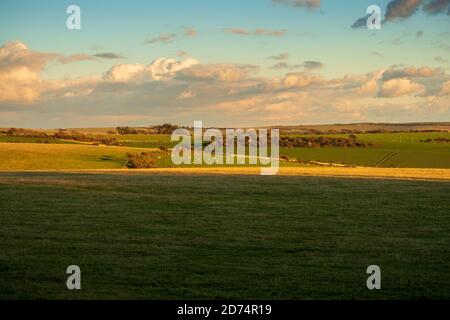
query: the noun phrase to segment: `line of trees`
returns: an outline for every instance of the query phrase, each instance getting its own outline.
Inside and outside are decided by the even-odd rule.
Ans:
[[[357,141],[357,137],[355,135],[351,135],[347,138],[325,137],[324,136],[314,137],[302,137],[284,136],[280,137],[280,147],[295,148],[306,148],[329,147],[356,147],[363,148],[376,146],[372,143],[368,143]]]
[[[127,126],[121,127],[117,127],[116,130],[118,134],[123,135],[147,134],[172,134],[175,130],[179,128],[179,126],[168,123],[164,123],[164,124],[151,127],[147,128],[136,128]]]

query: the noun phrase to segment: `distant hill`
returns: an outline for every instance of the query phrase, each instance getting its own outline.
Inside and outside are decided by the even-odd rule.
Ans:
[[[450,122],[428,123],[366,123],[344,124],[311,125],[281,126],[273,126],[273,128],[280,128],[281,132],[300,133],[321,133],[325,132],[348,133],[385,132],[398,132],[421,131],[450,131]]]
[[[293,125],[267,126],[270,128],[279,128],[282,133],[301,133],[305,134],[310,133],[357,133],[380,132],[399,132],[422,131],[441,131],[450,132],[450,122],[414,122],[412,123],[364,123],[342,124],[305,125]],[[69,128],[66,130],[89,134],[105,134],[117,131],[115,127],[106,127],[104,128]],[[52,134],[58,131],[60,129],[40,129],[34,128],[35,131],[40,131]],[[152,131],[153,126],[146,127],[134,127],[134,128],[145,131]],[[0,131],[6,131],[10,128],[0,128]]]

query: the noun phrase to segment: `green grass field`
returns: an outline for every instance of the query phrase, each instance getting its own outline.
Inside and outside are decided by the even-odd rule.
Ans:
[[[38,138],[21,136],[17,137],[9,136],[1,136],[0,134],[0,143],[37,143],[42,144],[40,143],[61,144],[74,144],[77,142],[59,140],[54,138]]]
[[[336,147],[314,148],[295,148],[291,149],[285,148],[280,148],[280,155],[285,155],[299,159],[309,161],[331,162],[340,164],[375,167],[382,167],[393,168],[397,167],[410,168],[450,168],[450,143],[429,143],[421,142],[429,138],[433,139],[440,137],[450,139],[450,133],[411,133],[370,134],[363,134],[357,135],[359,141],[377,144],[377,147],[367,148],[340,148]],[[123,138],[119,137],[123,144],[130,147],[147,148],[157,148],[162,145],[170,147],[174,146],[177,142],[171,142],[168,135],[128,135]],[[348,137],[348,135],[336,134],[338,135],[323,135],[330,137]],[[166,159],[167,161],[160,163],[164,166],[169,165],[171,159]],[[300,135],[303,136],[312,136],[310,135]]]
[[[69,146],[70,141],[61,141],[49,139],[50,144],[32,143],[38,141],[33,138],[0,136],[0,155],[2,159],[0,163],[0,170],[24,170],[39,169],[43,170],[60,169],[115,169],[123,167],[126,160],[126,153],[136,153],[148,151],[148,148],[173,147],[177,142],[170,142],[170,135],[105,135],[105,137],[114,138],[124,145],[123,147],[112,147],[81,144],[77,143]],[[341,148],[337,147],[309,148],[280,148],[280,154],[306,161],[314,161],[359,166],[395,168],[450,168],[450,143],[422,142],[427,139],[444,138],[450,139],[450,133],[437,132],[425,133],[409,133],[369,134],[363,134],[357,135],[359,141],[376,144],[376,147],[362,148]],[[159,167],[172,167],[170,153],[163,154],[157,163]],[[331,137],[347,137],[347,135],[323,135]],[[282,162],[281,166],[292,166],[293,163]]]
[[[421,141],[431,138],[432,139],[441,137],[450,139],[450,132],[434,132],[420,133],[402,132],[404,133],[368,134],[361,134],[357,135],[359,141],[377,144],[377,147],[369,148],[335,148],[331,147],[321,148],[296,148],[292,149],[280,148],[280,154],[308,161],[316,161],[331,162],[350,165],[388,167],[423,168],[450,168],[450,143],[426,143]],[[107,137],[115,137],[121,141],[125,146],[143,148],[157,148],[161,146],[173,147],[177,142],[170,142],[170,135],[110,135]],[[329,137],[340,137],[345,138],[349,135],[341,134],[323,135]],[[313,136],[311,135],[295,135],[298,136]]]
[[[450,133],[400,133],[378,134],[363,134],[357,135],[359,141],[375,143],[378,147],[364,148],[338,148],[334,147],[318,148],[295,148],[291,149],[283,148],[280,149],[280,154],[284,154],[304,160],[315,161],[333,162],[352,165],[367,166],[392,167],[415,168],[450,168],[450,143],[420,142],[429,138],[434,139],[440,137],[450,139]],[[330,137],[345,137],[348,135],[324,135]]]
[[[0,299],[54,298],[69,299],[208,299],[223,298],[256,299],[398,299],[450,299],[450,213],[450,183],[443,182],[297,177],[154,175],[130,174],[0,173]],[[382,273],[382,291],[369,291],[366,287],[366,267],[373,264],[380,265]],[[78,264],[82,271],[82,291],[66,290],[66,266]]]
[[[27,143],[0,143],[0,153],[1,157],[0,166],[0,170],[68,170],[91,169],[122,169],[127,160],[126,153],[136,153],[149,151],[149,149],[144,149],[124,147],[117,147],[75,144],[49,144]]]

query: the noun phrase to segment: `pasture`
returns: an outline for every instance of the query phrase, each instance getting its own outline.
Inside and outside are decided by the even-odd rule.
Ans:
[[[146,174],[105,174],[23,173],[0,173],[0,298],[7,299],[233,299],[448,299],[450,295],[448,276],[450,269],[450,183],[446,182],[280,176],[265,177],[257,176]],[[373,264],[380,265],[382,272],[382,291],[369,291],[366,287],[366,267]],[[78,264],[82,271],[82,291],[66,290],[66,266]]]
[[[426,142],[422,142],[428,139],[443,138],[450,139],[450,132],[403,132],[396,133],[356,134],[358,141],[369,143],[374,143],[378,146],[370,148],[339,148],[335,147],[313,148],[280,148],[280,155],[285,155],[302,160],[311,161],[333,162],[340,164],[374,167],[401,168],[450,168],[450,143]],[[157,148],[161,146],[173,147],[177,142],[170,142],[170,135],[124,135],[118,138],[125,146],[144,148]],[[320,136],[331,137],[339,137],[344,138],[349,135],[341,134],[329,135],[325,134]],[[302,134],[297,136],[311,137],[312,135]],[[108,135],[109,138],[114,137],[114,135]]]
[[[426,142],[421,142],[427,139],[433,139],[441,137],[450,139],[450,133],[433,132],[429,133],[409,133],[361,134],[356,135],[359,142],[375,143],[378,146],[367,148],[339,148],[335,147],[315,148],[292,148],[294,149],[281,148],[280,153],[303,160],[331,162],[351,165],[375,167],[400,168],[450,168],[450,143]],[[324,135],[331,137],[344,137],[347,135]]]
[[[148,151],[150,149],[142,149],[123,147],[99,146],[79,144],[51,144],[29,143],[0,143],[0,170],[69,170],[92,169],[121,169],[127,161],[126,152],[134,153]]]
[[[103,138],[116,139],[123,147],[116,147],[88,144],[77,141],[71,141],[52,139],[47,139],[49,143],[40,143],[43,139],[24,137],[14,137],[0,136],[0,170],[28,170],[39,169],[43,170],[62,169],[115,169],[123,167],[126,160],[126,153],[135,153],[144,152],[161,147],[170,148],[177,143],[171,141],[170,135],[160,134],[145,135],[141,134],[131,135],[116,135],[104,133]],[[450,132],[430,132],[424,133],[404,132],[398,133],[356,134],[358,141],[375,144],[377,146],[360,148],[352,147],[280,148],[280,155],[304,161],[310,161],[356,166],[394,168],[450,168],[450,142],[423,142],[429,139],[439,138],[450,139]],[[161,154],[161,159],[157,161],[157,167],[172,167],[170,153]],[[281,162],[281,166],[301,166],[305,163]],[[337,134],[333,135],[320,135],[326,137],[334,137],[345,138],[349,135]],[[313,135],[293,135],[308,137]]]

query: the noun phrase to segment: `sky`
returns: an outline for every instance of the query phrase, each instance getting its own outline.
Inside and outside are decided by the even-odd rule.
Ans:
[[[128,1],[44,1],[0,0],[0,127],[90,127],[128,125],[143,126],[168,122],[191,126],[194,120],[203,120],[206,126],[225,127],[332,123],[450,121],[450,0],[284,0],[208,1],[204,0]],[[371,4],[381,7],[381,30],[368,30],[366,10]],[[68,6],[74,4],[81,9],[81,30],[69,30],[66,25]]]

